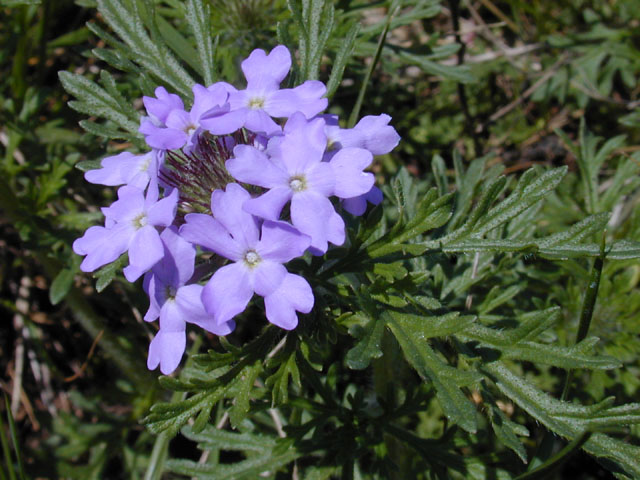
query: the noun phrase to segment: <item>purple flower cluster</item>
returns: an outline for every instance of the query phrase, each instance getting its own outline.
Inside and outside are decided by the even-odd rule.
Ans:
[[[117,201],[103,210],[106,225],[90,227],[73,245],[74,252],[85,257],[80,268],[89,273],[128,253],[129,264],[123,273],[131,283],[144,275],[143,285],[151,303],[145,321],[159,320],[159,330],[149,348],[148,367],[169,374],[177,368],[186,348],[186,323],[193,323],[214,334],[226,335],[235,329],[234,317],[244,311],[254,294],[263,297],[267,321],[289,331],[297,326],[299,313],[309,313],[314,305],[313,291],[305,278],[289,272],[284,264],[306,254],[323,255],[330,244],[341,245],[345,242],[345,225],[339,207],[356,216],[365,213],[368,203],[379,204],[383,195],[374,185],[374,175],[365,171],[375,155],[389,153],[400,140],[387,115],[364,117],[353,129],[342,129],[335,115],[320,115],[327,107],[326,88],[320,81],[307,81],[292,89],[279,88],[291,67],[291,55],[285,46],[276,46],[269,54],[257,48],[241,65],[248,84],[243,91],[221,81],[210,86],[194,85],[192,106],[188,111],[181,98],[158,86],[154,96],[142,98],[148,116],[142,117],[140,129],[151,151],[141,155],[125,153],[103,159],[101,168],[84,174],[88,182],[119,187]]]

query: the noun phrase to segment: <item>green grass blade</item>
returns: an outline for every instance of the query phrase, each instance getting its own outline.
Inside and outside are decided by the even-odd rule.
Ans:
[[[8,476],[10,480],[17,480],[11,456],[8,440],[5,433],[4,423],[0,414],[0,443],[1,443],[5,461],[8,471]],[[7,416],[10,417],[10,411],[8,406],[7,409]],[[5,405],[8,405],[6,394],[5,395]]]
[[[26,478],[24,470],[24,467],[20,450],[15,423],[12,415],[8,398],[5,393],[4,397],[5,401],[5,406],[7,410],[7,415],[10,432],[13,445],[18,465],[18,473],[21,480],[25,480]]]
[[[388,11],[385,26],[379,38],[374,57],[365,75],[355,104],[348,121],[348,128],[353,128],[359,116],[361,108],[367,88],[369,82],[373,72],[380,58],[385,41],[393,18],[400,9],[402,3],[401,0],[394,0]]]

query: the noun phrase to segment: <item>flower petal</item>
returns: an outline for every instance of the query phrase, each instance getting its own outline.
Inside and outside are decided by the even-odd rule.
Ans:
[[[339,181],[332,167],[327,162],[318,162],[318,163],[310,167],[306,174],[308,188],[327,197],[332,195],[335,189],[335,186]]]
[[[198,125],[193,125],[191,117],[189,113],[183,110],[172,110],[168,116],[166,122],[167,127],[170,129],[186,132],[190,128],[195,127]]]
[[[214,218],[218,220],[227,230],[233,237],[237,241],[242,245],[243,249],[252,248],[257,242],[259,238],[259,231],[256,219],[250,214],[243,210],[243,206],[244,202],[251,198],[249,193],[238,184],[232,183],[227,185],[225,191],[217,190],[212,194],[211,203],[211,208]]]
[[[254,292],[263,297],[270,294],[278,288],[286,275],[287,275],[287,270],[282,264],[271,260],[263,259],[258,265],[251,270],[252,285]]]
[[[367,206],[366,194],[350,198],[343,199],[342,204],[344,209],[351,214],[355,216],[360,216],[365,213]]]
[[[139,215],[144,214],[145,199],[143,190],[136,187],[126,185],[118,188],[118,200],[113,203],[108,207],[102,208],[102,211],[106,218],[118,222],[129,222]]]
[[[79,268],[85,272],[91,272],[105,265],[114,261],[127,250],[131,237],[135,231],[127,225],[116,225],[109,229],[97,226],[91,227],[85,232],[84,236],[76,240],[73,245],[74,252],[86,256]]]
[[[288,117],[298,111],[303,113],[306,118],[310,119],[328,107],[328,98],[321,98],[326,92],[326,86],[320,81],[311,80],[305,82],[301,85],[292,89],[281,89],[269,95],[264,107],[265,111],[270,115],[274,117]]]
[[[353,215],[358,216],[363,214],[366,210],[368,202],[374,205],[380,204],[383,200],[383,195],[381,190],[374,186],[368,193],[355,197],[344,199],[342,203],[345,210]]]
[[[204,329],[216,335],[223,336],[232,332],[235,328],[235,322],[230,321],[220,324],[217,323],[212,315],[207,313],[202,302],[202,291],[204,287],[196,284],[180,287],[177,292],[175,299],[176,304],[182,313],[183,317],[187,322],[195,324]]]
[[[196,251],[193,245],[179,235],[177,227],[173,226],[165,229],[160,235],[164,248],[164,254],[162,259],[153,268],[153,273],[162,280],[162,282],[175,288],[184,284],[193,276]]]
[[[363,141],[362,145],[355,145],[366,149],[375,155],[380,155],[388,153],[396,147],[400,141],[400,137],[394,128],[388,124],[391,119],[390,115],[382,114],[375,116],[365,116],[356,124],[353,130],[362,133]]]
[[[153,126],[145,130],[145,140],[148,145],[153,148],[163,150],[168,150],[180,148],[186,143],[188,136],[185,131],[171,128],[162,128]]]
[[[203,286],[195,284],[183,286],[177,290],[175,298],[175,303],[180,311],[184,321],[200,325],[204,323],[213,323],[213,318],[211,314],[207,313],[201,300]]]
[[[243,207],[245,211],[255,216],[269,220],[277,221],[284,206],[292,197],[292,190],[288,187],[276,187],[256,198],[249,199],[244,203]]]
[[[218,221],[209,215],[199,214],[187,214],[185,218],[186,223],[180,227],[179,234],[186,240],[192,243],[206,248],[222,256],[231,260],[236,261],[241,258],[243,251],[242,245],[238,241],[234,240],[224,226]]]
[[[175,217],[177,210],[178,197],[179,193],[177,189],[174,189],[168,196],[158,201],[149,207],[147,213],[147,220],[150,225],[167,227],[172,223]]]
[[[143,99],[143,103],[146,109],[147,113],[159,123],[164,123],[170,111],[174,109],[184,110],[184,104],[178,95],[168,93],[164,87],[156,87],[155,94],[157,98],[144,96]]]
[[[133,282],[141,275],[152,268],[155,264],[161,260],[164,254],[164,248],[162,242],[158,233],[154,227],[150,225],[146,225],[138,230],[134,235],[129,244],[129,260],[131,268],[127,267],[123,271],[128,281]]]
[[[186,347],[186,335],[185,331],[179,332],[165,332],[160,330],[153,339],[149,347],[149,351],[147,363],[147,367],[151,370],[155,369],[159,364],[161,372],[165,375],[171,374],[179,365]]]
[[[217,115],[200,119],[200,126],[204,129],[215,135],[225,135],[234,132],[240,128],[245,124],[247,114],[246,109],[242,109],[218,114]]]
[[[227,111],[228,111],[228,104],[226,109],[220,107],[223,107],[227,101],[228,95],[227,90],[220,86],[210,88],[206,88],[201,85],[197,84],[192,87],[194,95],[194,101],[190,113],[190,117],[192,121],[198,121],[207,114],[212,113],[216,116]]]
[[[129,152],[123,152],[117,155],[104,158],[101,162],[101,168],[87,171],[84,175],[85,179],[91,183],[112,186],[121,185],[125,183],[121,173],[122,168],[122,164],[137,156]]]
[[[328,247],[327,242],[331,239],[334,244],[341,245],[344,241],[344,223],[342,223],[342,233],[336,230],[337,224],[334,216],[337,215],[330,201],[325,197],[314,192],[307,191],[295,194],[292,199],[291,204],[291,216],[293,225],[301,232],[311,237],[311,247],[322,253],[326,252]],[[341,238],[341,242],[337,243],[335,242]]]
[[[266,314],[268,321],[284,329],[291,330],[297,326],[298,320],[295,310],[305,313],[309,313],[313,307],[314,301],[313,293],[310,286],[305,279],[297,275],[288,273],[278,289],[264,299]]]
[[[217,324],[221,325],[229,321],[236,315],[244,311],[254,292],[251,285],[248,269],[239,262],[224,266],[216,271],[204,288],[202,294],[202,300],[207,312],[213,315]]]
[[[297,229],[285,222],[279,222],[265,221],[262,226],[262,232],[261,239],[256,248],[257,253],[264,259],[271,260],[280,263],[285,263],[293,259],[303,255],[306,250],[310,246],[311,238],[307,235],[300,233]]]
[[[147,273],[144,278],[143,283],[145,286],[145,290],[149,296],[150,304],[148,310],[143,319],[148,322],[154,321],[160,316],[161,306],[164,303],[165,299],[162,293],[164,285],[157,281],[156,276],[152,273]]]
[[[335,174],[335,179],[334,194],[340,198],[350,198],[367,193],[373,186],[375,179],[372,173],[362,171],[371,163],[373,157],[369,151],[359,148],[344,148],[337,153],[329,162]]]
[[[225,166],[231,175],[237,180],[241,182],[259,186],[265,188],[272,188],[278,186],[287,185],[288,176],[286,172],[279,168],[270,161],[266,154],[253,147],[246,145],[238,145],[233,149],[234,158],[225,162]]]
[[[247,59],[242,62],[241,67],[247,81],[247,90],[273,90],[277,89],[290,70],[291,64],[291,56],[288,49],[284,45],[278,45],[267,55],[265,51],[260,49],[254,50]]]
[[[290,118],[285,127],[285,136],[276,148],[275,154],[280,157],[287,170],[290,175],[302,174],[313,165],[321,162],[326,145],[327,140],[324,130],[324,121],[320,118],[308,122],[303,119],[301,113],[296,113]],[[290,124],[296,125],[296,128],[291,128]]]
[[[247,109],[246,110],[245,128],[256,133],[262,133],[269,136],[279,133],[281,131],[281,127],[262,109]]]

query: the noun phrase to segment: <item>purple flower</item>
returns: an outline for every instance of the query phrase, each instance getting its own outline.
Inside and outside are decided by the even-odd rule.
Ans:
[[[131,283],[148,270],[162,258],[164,251],[156,226],[168,226],[172,223],[176,213],[178,197],[178,191],[174,190],[169,196],[158,201],[158,187],[153,181],[145,197],[142,189],[131,186],[123,186],[118,191],[118,200],[109,207],[101,209],[105,215],[105,227],[95,226],[88,229],[83,236],[74,242],[73,249],[75,253],[86,256],[80,267],[82,271],[91,272],[102,266],[112,262],[125,252],[129,251],[129,266],[124,269],[125,276]]]
[[[374,155],[380,155],[388,153],[396,147],[399,142],[400,137],[392,126],[388,125],[391,119],[389,115],[384,114],[376,116],[365,116],[351,129],[342,129],[338,125],[337,115],[323,115],[326,122],[325,132],[328,139],[328,149],[323,159],[330,160],[343,148],[355,147],[366,149]],[[367,201],[375,205],[381,203],[383,198],[382,193],[377,187],[372,186],[371,190],[365,194],[343,200],[343,206],[345,210],[354,215],[361,215],[366,211]]]
[[[101,162],[101,168],[88,171],[84,175],[86,180],[92,183],[110,186],[127,185],[133,186],[144,190],[152,179],[155,181],[157,179],[159,164],[161,164],[165,153],[157,150],[153,150],[141,155],[135,155],[129,152],[123,152],[117,155],[104,158]]]
[[[345,210],[353,215],[358,216],[364,214],[367,208],[367,202],[378,206],[383,200],[383,194],[381,190],[375,186],[373,186],[370,191],[365,194],[342,200],[342,205]]]
[[[175,109],[184,110],[184,104],[178,95],[168,93],[164,87],[157,87],[155,91],[156,98],[152,97],[143,96],[143,103],[149,116],[145,117],[156,126],[163,126],[170,111]]]
[[[291,223],[301,232],[311,237],[312,253],[325,253],[329,242],[340,246],[345,240],[345,223],[336,212],[328,197],[334,195],[340,198],[350,198],[367,193],[372,187],[374,180],[373,174],[361,171],[371,163],[372,155],[368,151],[358,148],[344,148],[329,161],[324,163],[323,158],[327,140],[324,131],[324,120],[320,118],[308,121],[299,113],[291,117],[285,126],[285,134],[268,147],[268,154],[249,146],[238,145],[234,150],[235,158],[227,161],[226,166],[230,174],[239,181],[269,189],[266,193],[245,203],[244,209],[248,212],[268,220],[277,220],[285,204],[291,200]]]
[[[212,195],[211,207],[214,217],[202,214],[190,214],[185,217],[186,223],[180,229],[180,235],[188,241],[206,248],[232,261],[216,271],[204,288],[202,298],[206,310],[213,315],[218,324],[223,324],[244,310],[254,293],[265,298],[267,320],[283,329],[293,329],[298,323],[296,311],[307,313],[313,308],[314,298],[309,284],[301,277],[288,273],[283,264],[303,254],[309,246],[310,238],[300,233],[289,224],[282,222],[264,221],[260,227],[260,220],[241,209],[242,205],[250,198],[250,194],[240,186],[232,183],[227,186],[226,191],[217,190]]]
[[[162,373],[168,375],[176,369],[184,353],[186,342],[186,323],[193,323],[217,335],[225,335],[234,330],[235,324],[231,321],[218,325],[205,310],[201,300],[203,286],[195,284],[187,284],[193,276],[196,252],[194,246],[180,237],[176,227],[171,226],[163,231],[160,237],[164,250],[163,258],[153,266],[153,270],[145,275],[144,284],[150,299],[150,306],[144,318],[148,322],[160,319],[160,329],[150,344],[147,366],[151,371],[159,365]]]
[[[204,129],[215,135],[223,135],[231,133],[240,128],[244,119],[242,114],[237,112],[229,112],[231,106],[227,103],[228,95],[228,87],[221,83],[206,88],[201,85],[193,85],[194,101],[191,109],[188,113],[182,106],[168,110],[169,104],[154,105],[157,119],[162,119],[161,123],[154,122],[151,116],[151,120],[143,119],[139,131],[144,134],[147,144],[154,148],[164,150],[186,147],[187,152],[194,147],[196,137]],[[157,116],[162,113],[162,117]]]
[[[339,127],[337,116],[333,115],[322,115],[326,122],[325,132],[328,139],[328,150],[326,154],[327,160],[329,159],[340,149],[348,147],[354,147],[366,149],[374,155],[380,155],[388,153],[394,149],[399,143],[400,137],[392,126],[388,125],[391,119],[390,115],[382,114],[375,116],[365,116],[351,129],[344,129]]]
[[[229,96],[229,100],[232,110],[240,112],[245,116],[244,127],[256,133],[263,133],[270,135],[281,131],[280,126],[273,121],[271,117],[288,117],[298,111],[302,112],[306,118],[312,118],[327,107],[328,102],[327,98],[321,98],[326,92],[326,88],[321,81],[306,81],[301,85],[292,89],[280,89],[279,85],[289,72],[291,65],[291,55],[285,46],[280,45],[276,47],[267,55],[264,50],[256,49],[242,62],[241,67],[247,81],[247,89],[239,91],[233,89]]]

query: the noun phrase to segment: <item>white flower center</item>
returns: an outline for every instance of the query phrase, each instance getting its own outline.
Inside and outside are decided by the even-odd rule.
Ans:
[[[134,228],[139,229],[147,225],[148,221],[146,214],[147,213],[140,213],[140,214],[133,218],[132,223],[134,227]]]
[[[188,136],[190,136],[196,131],[198,127],[192,124],[190,124],[185,127],[185,131]]]
[[[306,178],[303,176],[297,175],[299,176],[294,176],[289,179],[289,184],[291,189],[295,192],[300,192],[306,190],[307,186],[306,182]]]
[[[250,268],[254,268],[255,267],[261,262],[261,258],[255,250],[248,250],[244,255],[244,261],[246,265]]]
[[[265,98],[263,97],[253,97],[249,99],[248,103],[248,107],[252,109],[262,109],[264,106],[265,102]]]

